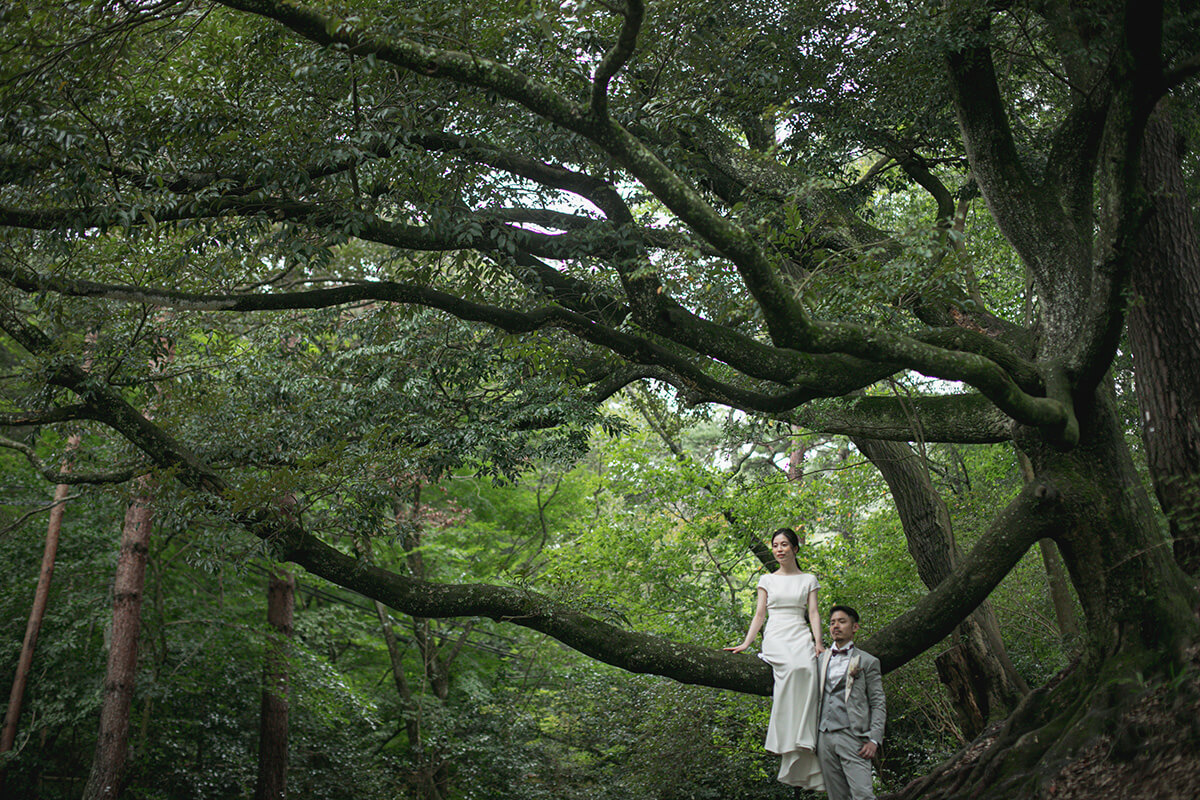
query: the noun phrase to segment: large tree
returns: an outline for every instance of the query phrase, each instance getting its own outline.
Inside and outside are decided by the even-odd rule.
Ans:
[[[43,428],[86,419],[136,447],[142,457],[267,542],[279,557],[414,616],[483,615],[535,628],[607,663],[711,686],[767,693],[766,666],[623,629],[520,587],[434,584],[361,564],[270,501],[303,485],[256,485],[245,476],[358,454],[359,463],[387,463],[395,448],[445,445],[418,424],[384,434],[345,404],[295,402],[305,392],[358,392],[365,407],[414,366],[386,342],[372,341],[373,380],[281,384],[269,405],[325,414],[326,437],[299,437],[318,451],[308,460],[245,434],[278,429],[203,419],[203,376],[221,347],[251,393],[270,365],[234,358],[236,337],[296,326],[289,359],[335,346],[333,332],[305,339],[300,311],[325,309],[329,326],[418,305],[507,333],[514,364],[534,365],[501,396],[523,398],[522,413],[495,422],[524,432],[555,425],[635,380],[660,380],[688,403],[719,403],[816,429],[878,439],[1017,444],[1036,475],[930,594],[866,645],[894,669],[959,626],[1038,538],[1056,540],[1083,606],[1087,636],[1082,665],[1052,688],[1033,693],[968,779],[979,792],[1011,796],[1017,785],[1046,779],[1015,768],[1083,747],[1121,695],[1090,688],[1158,680],[1183,664],[1197,633],[1195,584],[1177,562],[1131,459],[1110,378],[1132,286],[1146,299],[1173,271],[1146,261],[1193,233],[1190,214],[1165,214],[1141,165],[1148,120],[1200,71],[1192,3],[879,3],[298,3],[275,0],[153,3],[16,4],[5,10],[0,211],[5,240],[0,328],[28,354],[29,375],[11,381],[5,422]],[[1030,282],[1031,325],[994,264],[972,254],[964,215],[979,199]],[[174,335],[178,354],[176,410],[144,416],[147,359],[161,335]],[[911,374],[933,377],[929,394],[898,398],[871,391],[882,379]],[[893,228],[894,204],[920,190],[929,198],[925,221]],[[80,369],[80,330],[103,328],[94,372]],[[1143,355],[1166,377],[1184,368],[1168,350]],[[1152,301],[1141,308],[1148,331],[1171,329]],[[479,409],[464,401],[463,426],[477,425]],[[252,415],[254,400],[225,405]]]

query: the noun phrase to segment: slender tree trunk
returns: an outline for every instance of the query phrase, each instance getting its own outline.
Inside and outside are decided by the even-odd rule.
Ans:
[[[140,492],[129,503],[125,516],[114,586],[112,631],[102,698],[99,735],[88,781],[83,794],[84,800],[107,800],[118,796],[122,787],[127,758],[131,706],[135,684],[143,592],[153,513],[148,479],[140,479],[137,483]]]
[[[999,633],[999,626],[990,604],[985,601],[955,630],[953,646],[935,659],[939,677],[949,693],[965,737],[971,740],[982,731],[988,721],[1012,710],[1029,689],[1010,660]],[[930,588],[936,587],[957,565],[960,555],[954,538],[948,509],[934,488],[922,458],[907,444],[854,437],[854,444],[878,469],[891,490],[908,543],[922,581]]]
[[[1039,548],[1042,558],[1052,604],[1056,617],[1056,622],[1062,641],[1067,642],[1075,640],[1080,634],[1080,625],[1070,591],[1069,580],[1060,554],[1054,541],[1042,538],[1039,542]]]
[[[261,704],[258,773],[254,800],[283,800],[287,793],[289,714],[289,677],[287,644],[292,635],[295,599],[295,577],[290,571],[277,568],[271,571],[268,583],[268,624],[272,631],[267,641],[264,665],[264,681]]]
[[[1143,186],[1149,195],[1153,210],[1138,241],[1138,260],[1133,275],[1134,299],[1129,311],[1128,330],[1133,355],[1143,437],[1155,491],[1170,524],[1176,560],[1191,576],[1200,576],[1200,358],[1200,245],[1182,171],[1182,143],[1165,111],[1160,109],[1147,124],[1141,165]]]
[[[57,484],[48,522],[47,533],[37,586],[25,633],[3,726],[0,730],[0,755],[9,752],[14,744],[26,686],[31,669],[38,636],[46,611],[55,564],[66,500],[70,490],[69,484]],[[72,434],[67,443],[67,455],[62,462],[62,471],[70,471],[70,454],[78,448],[81,441],[80,434]],[[0,761],[0,796],[3,796],[7,761]]]
[[[424,745],[422,737],[420,706],[409,685],[405,676],[402,657],[387,609],[382,603],[375,601],[375,607],[389,655],[393,679],[405,710],[404,723],[410,746],[417,756],[418,762],[415,778],[418,797],[422,800],[442,800],[443,794],[438,785],[448,783],[448,775],[439,780],[435,770],[424,761]]]
[[[422,725],[421,701],[414,693],[405,675],[403,659],[387,607],[375,600],[374,605],[388,653],[392,676],[403,708],[405,731],[413,757],[414,769],[412,778],[418,800],[442,800],[449,783],[449,775],[445,765],[440,763],[436,752],[426,753]],[[359,556],[369,564],[375,564],[370,539],[362,538],[358,545]],[[393,506],[397,524],[402,536],[420,536],[417,530],[404,534],[403,508],[398,499]],[[425,639],[418,646],[418,650],[428,670],[428,647],[433,643]],[[421,558],[413,559],[408,552],[406,559],[410,570],[424,568]],[[415,627],[420,629],[424,620],[414,619]],[[411,513],[416,514],[419,509],[415,501]]]
[[[404,672],[402,656],[387,607],[378,601],[373,601],[380,624],[381,631],[388,653],[392,676],[399,696],[405,706],[414,706],[415,702]],[[406,731],[410,742],[419,742],[420,738],[419,716],[414,714],[405,714]]]
[[[470,630],[469,624],[450,651],[444,654],[434,635],[434,621],[427,618],[413,617],[415,642],[422,661],[424,677],[437,700],[443,704],[450,694],[451,666]],[[396,523],[410,576],[423,580],[427,578],[422,548],[424,529],[420,481],[413,484],[413,500],[406,512],[398,497],[395,506]],[[419,755],[419,784],[427,794],[423,800],[439,800],[450,793],[450,765],[439,749],[427,749],[423,741]]]

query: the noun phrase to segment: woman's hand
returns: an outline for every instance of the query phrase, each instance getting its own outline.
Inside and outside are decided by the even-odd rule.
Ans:
[[[815,652],[818,657],[827,649],[824,645],[820,643],[815,643]]]
[[[748,631],[742,643],[736,646],[723,648],[724,651],[735,653],[743,652],[748,649],[757,637],[764,624],[766,617],[767,594],[765,589],[759,585],[757,589],[756,609]]]

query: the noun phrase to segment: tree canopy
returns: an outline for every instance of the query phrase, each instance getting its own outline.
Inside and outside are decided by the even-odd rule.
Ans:
[[[181,503],[241,525],[280,558],[416,617],[485,616],[542,631],[590,656],[627,669],[751,693],[769,693],[770,668],[693,644],[627,629],[524,585],[435,582],[362,563],[343,534],[378,534],[380,492],[392,482],[466,465],[510,477],[536,457],[570,452],[597,421],[620,431],[599,404],[631,384],[650,381],[679,405],[717,404],[808,429],[880,440],[1015,444],[1030,461],[1033,477],[937,586],[865,643],[892,670],[938,642],[978,606],[1039,538],[1058,542],[1085,613],[1092,675],[1132,676],[1127,648],[1142,648],[1157,667],[1180,661],[1195,637],[1195,493],[1163,493],[1200,475],[1196,391],[1187,382],[1197,337],[1164,335],[1200,308],[1191,169],[1174,137],[1194,124],[1197,13],[1192,3],[766,3],[322,2],[165,0],[148,3],[16,3],[4,9],[0,158],[0,320],[11,358],[0,421],[23,433],[2,443],[27,454],[51,481],[122,481],[153,469],[182,490]],[[1113,371],[1132,304],[1175,284],[1183,311],[1145,301],[1129,322],[1158,345],[1132,340],[1140,399],[1169,396],[1184,424],[1174,440],[1146,445],[1181,457],[1154,465],[1155,490],[1170,519],[1175,551],[1136,475],[1113,398]],[[83,425],[88,463],[63,477],[54,470],[70,425]]]

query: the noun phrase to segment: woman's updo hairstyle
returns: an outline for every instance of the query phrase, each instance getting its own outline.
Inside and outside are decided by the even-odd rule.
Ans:
[[[793,547],[794,549],[798,550],[800,542],[797,534],[791,527],[783,527],[776,530],[771,536],[771,542],[780,535],[784,535]]]

